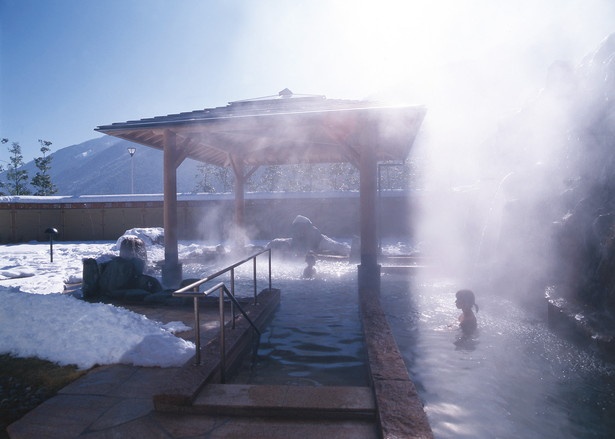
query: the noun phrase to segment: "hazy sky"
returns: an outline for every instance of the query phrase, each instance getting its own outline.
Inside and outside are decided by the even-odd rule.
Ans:
[[[0,0],[0,137],[20,142],[26,161],[38,155],[38,138],[53,141],[53,151],[100,136],[93,128],[109,123],[224,105],[230,101],[276,94],[288,86],[294,93],[323,94],[331,98],[375,98],[429,105],[431,117],[436,117],[438,106],[446,105],[462,113],[471,112],[486,102],[495,103],[496,112],[515,108],[543,83],[547,67],[556,59],[565,59],[576,65],[587,52],[595,49],[602,39],[615,30],[615,2],[608,0],[448,0],[403,1],[267,0]],[[0,160],[8,161],[8,152],[1,148]]]

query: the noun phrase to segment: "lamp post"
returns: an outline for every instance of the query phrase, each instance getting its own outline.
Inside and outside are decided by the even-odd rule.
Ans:
[[[136,147],[128,147],[127,150],[130,155],[131,161],[131,194],[134,194],[134,162],[133,157],[136,151]]]
[[[46,229],[44,233],[48,235],[49,236],[50,248],[50,262],[53,262],[53,237],[58,234],[58,230],[55,228],[50,227]]]

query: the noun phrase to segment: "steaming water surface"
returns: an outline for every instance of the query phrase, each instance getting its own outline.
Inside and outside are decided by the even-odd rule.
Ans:
[[[454,292],[465,286],[451,280],[382,275],[382,303],[407,366],[423,401],[436,438],[609,438],[615,431],[615,367],[590,351],[565,340],[549,329],[546,320],[546,304],[539,300],[534,310],[497,292],[477,291],[479,331],[472,338],[463,339],[456,324],[460,311],[454,305]],[[301,279],[303,264],[274,264],[274,287],[282,289],[282,303],[271,324],[262,335],[257,361],[243,368],[236,381],[264,384],[335,385],[368,385],[357,299],[356,268],[354,264],[318,261],[319,279]]]
[[[257,357],[243,366],[234,382],[258,384],[325,385],[348,386],[368,386],[368,380],[362,332],[359,316],[356,286],[356,265],[345,262],[318,262],[316,279],[303,279],[301,275],[306,264],[282,263],[274,261],[272,276],[274,280],[273,287],[282,289],[281,303],[271,322],[261,336]]]
[[[439,280],[415,281],[387,275],[383,280],[383,304],[402,354],[419,390],[436,438],[606,438],[615,435],[615,368],[593,354],[566,341],[550,331],[545,321],[546,308],[533,313],[494,292],[477,292],[479,331],[472,339],[461,339],[456,320],[460,312],[454,305],[454,292],[462,287],[454,282]]]

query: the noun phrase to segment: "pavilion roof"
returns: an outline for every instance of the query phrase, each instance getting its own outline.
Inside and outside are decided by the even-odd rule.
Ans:
[[[427,110],[421,106],[388,106],[368,101],[327,99],[323,96],[294,95],[286,88],[278,96],[231,102],[226,106],[97,126],[96,131],[162,150],[164,146],[165,131],[170,130],[176,135],[176,146],[184,156],[202,162],[222,166],[230,166],[233,160],[240,158],[248,166],[303,163],[316,163],[357,162],[360,152],[357,145],[367,136],[371,139],[377,139],[377,159],[381,161],[395,160],[400,161],[407,157]]]

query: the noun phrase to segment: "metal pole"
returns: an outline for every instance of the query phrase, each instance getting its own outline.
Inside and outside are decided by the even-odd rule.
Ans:
[[[381,180],[382,174],[381,169],[385,164],[378,163],[378,168],[377,184],[378,198],[377,206],[378,212],[378,216],[379,220],[377,225],[378,243],[378,255],[381,256],[382,254],[382,238],[381,234],[382,212],[382,191]]]
[[[254,256],[253,261],[253,272],[254,292],[254,304],[257,304],[257,273],[256,260],[256,256]]]
[[[220,369],[221,383],[224,384],[225,382],[225,335],[224,312],[224,286],[220,286],[219,301],[220,323]]]
[[[269,290],[273,289],[272,288],[271,279],[271,249],[269,249],[269,254],[268,258],[269,266]]]
[[[198,297],[195,296],[193,299],[194,305],[195,329],[195,341],[196,347],[195,364],[196,366],[200,365],[201,361],[201,356],[200,333],[200,327],[199,308]]]
[[[50,244],[50,262],[53,262],[53,236],[58,234],[57,228],[50,227],[46,229],[44,233],[48,235],[49,236]]]
[[[134,194],[134,161],[133,157],[136,152],[136,148],[134,147],[128,147],[127,150],[130,155],[131,161],[131,194]]]
[[[231,271],[231,296],[235,297],[235,281],[234,268],[232,268]],[[233,301],[231,301],[230,305],[231,309],[232,327],[232,329],[235,329],[235,309]]]

